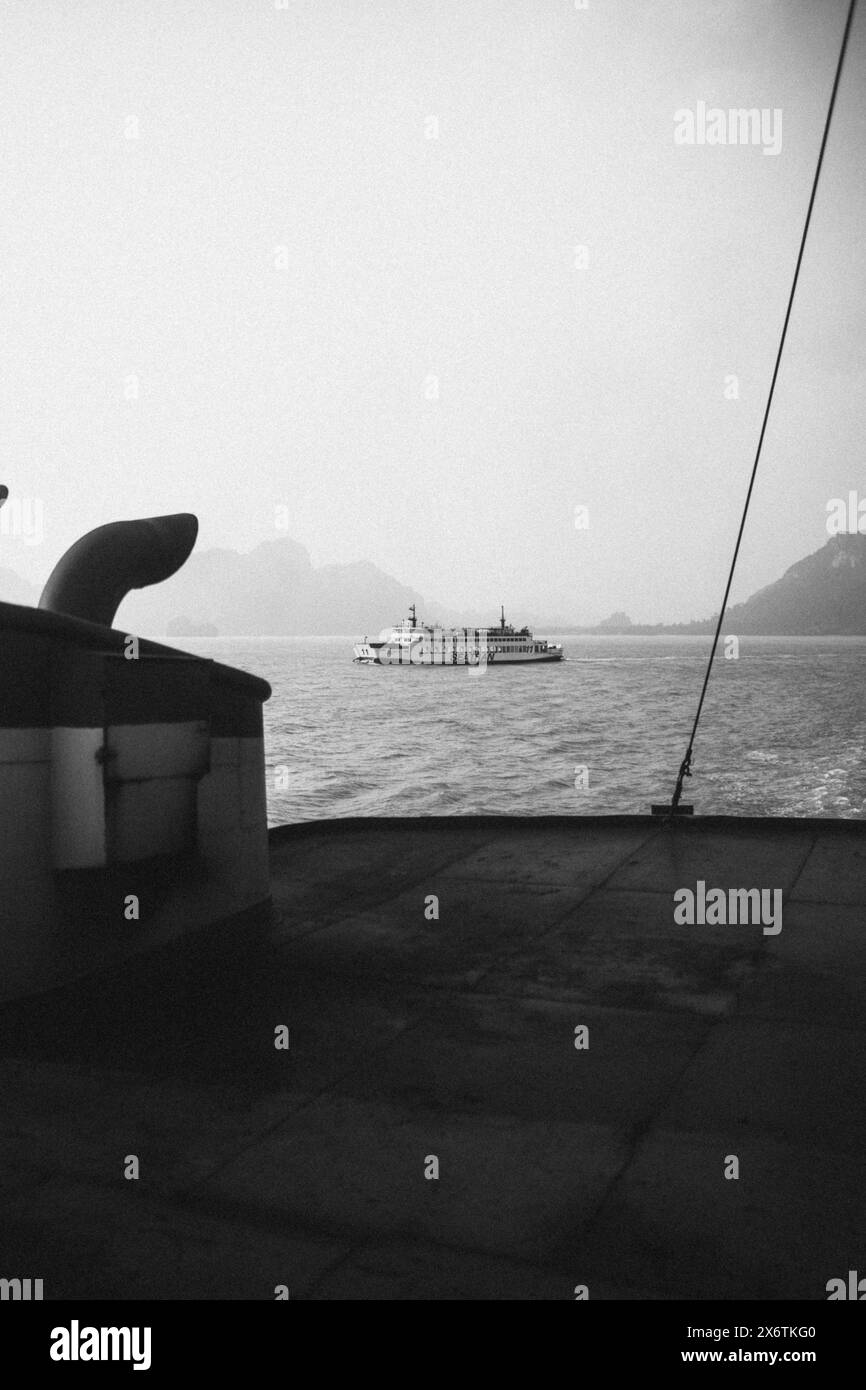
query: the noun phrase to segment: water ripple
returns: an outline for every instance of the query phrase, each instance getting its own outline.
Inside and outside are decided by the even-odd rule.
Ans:
[[[563,638],[568,661],[535,669],[493,668],[477,676],[464,669],[384,669],[355,666],[349,639],[201,639],[188,645],[198,651],[265,676],[275,690],[265,712],[270,818],[272,823],[357,815],[475,813],[578,814],[646,811],[651,802],[669,797],[693,717],[708,650],[707,638],[592,638]],[[862,818],[866,812],[866,639],[741,639],[739,660],[716,659],[686,793],[701,813]]]

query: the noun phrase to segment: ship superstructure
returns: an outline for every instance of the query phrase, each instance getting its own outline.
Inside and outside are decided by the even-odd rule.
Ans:
[[[453,628],[420,623],[413,603],[408,617],[395,626],[382,630],[377,639],[366,639],[354,646],[354,660],[360,664],[438,666],[457,666],[549,663],[563,659],[562,646],[536,637],[526,626],[518,630],[506,622],[503,608],[498,626]]]

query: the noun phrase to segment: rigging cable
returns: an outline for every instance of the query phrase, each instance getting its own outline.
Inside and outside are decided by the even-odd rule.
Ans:
[[[815,172],[792,283],[750,479],[729,573],[702,688],[687,749],[679,770],[669,814],[675,814],[682,794],[684,777],[691,776],[691,762],[694,744],[721,631],[756,476],[790,318],[821,170],[857,0],[850,0],[847,17]]]

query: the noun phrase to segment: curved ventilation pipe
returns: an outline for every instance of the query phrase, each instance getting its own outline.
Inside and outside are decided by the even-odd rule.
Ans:
[[[130,591],[163,581],[180,569],[193,549],[198,532],[198,520],[192,513],[172,515],[106,524],[91,531],[74,543],[55,566],[41,594],[38,607],[110,627],[120,604]]]

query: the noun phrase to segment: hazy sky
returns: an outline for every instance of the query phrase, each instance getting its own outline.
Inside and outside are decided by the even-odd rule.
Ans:
[[[845,4],[825,0],[594,0],[582,11],[570,0],[7,0],[1,12],[0,481],[42,507],[44,538],[0,535],[0,563],[39,583],[80,533],[107,520],[191,509],[201,518],[200,545],[249,549],[285,529],[321,563],[367,558],[440,603],[590,620],[624,607],[637,621],[701,617],[718,606],[753,455],[840,42]],[[866,15],[860,13],[852,40],[734,597],[740,599],[826,540],[827,499],[866,489],[864,356]],[[674,144],[675,111],[698,106],[780,110],[782,146]],[[739,400],[724,398],[729,374],[739,377]],[[589,507],[589,528],[575,529],[578,505]]]

